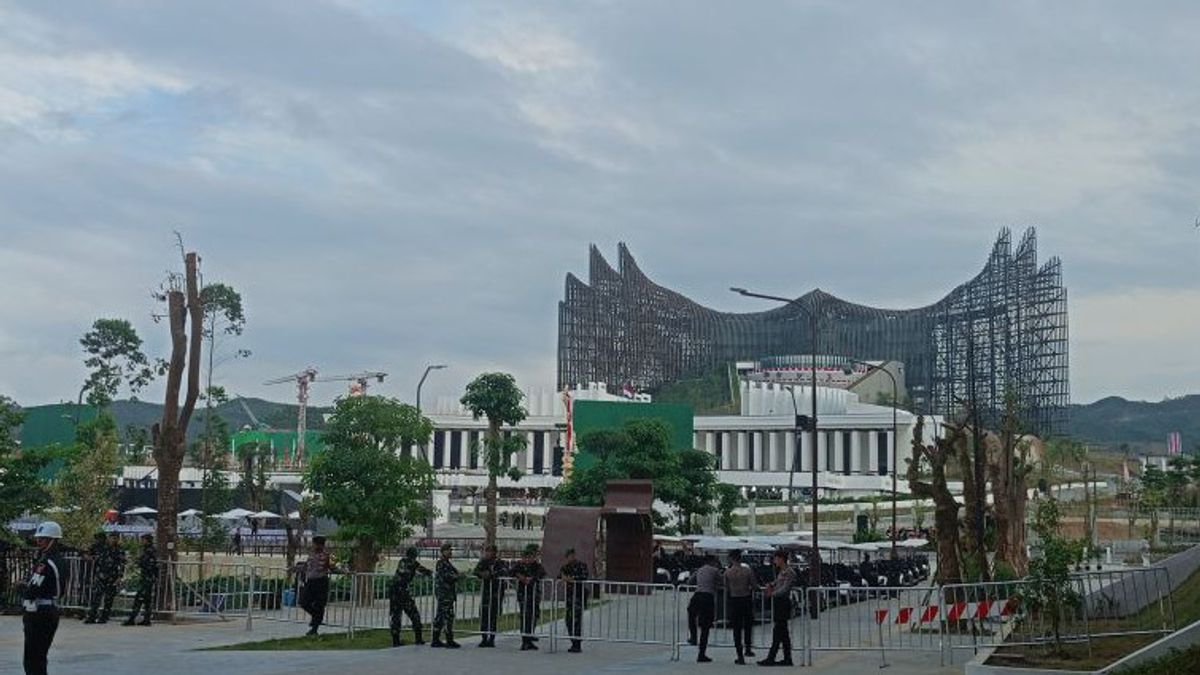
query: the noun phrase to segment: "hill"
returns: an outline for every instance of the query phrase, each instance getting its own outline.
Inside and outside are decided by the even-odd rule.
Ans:
[[[1189,395],[1157,402],[1130,401],[1120,397],[1108,397],[1089,404],[1071,406],[1068,430],[1070,435],[1090,442],[1116,446],[1125,443],[1151,450],[1165,451],[1167,434],[1177,431],[1181,433],[1185,451],[1200,450],[1200,395]]]

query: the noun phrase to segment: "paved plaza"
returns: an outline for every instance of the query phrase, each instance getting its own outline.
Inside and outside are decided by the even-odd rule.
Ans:
[[[563,643],[558,651],[519,652],[517,638],[499,639],[497,650],[477,650],[474,638],[463,639],[461,650],[440,650],[411,646],[392,649],[354,651],[284,651],[268,652],[202,651],[207,648],[299,634],[305,629],[295,624],[256,622],[253,631],[247,632],[243,621],[194,623],[174,625],[163,623],[148,628],[115,625],[90,626],[65,618],[50,654],[52,674],[136,673],[270,675],[296,675],[323,673],[459,673],[485,669],[489,675],[559,673],[677,673],[753,671],[757,668],[734,666],[732,649],[709,650],[715,661],[710,664],[695,664],[695,648],[685,648],[681,661],[671,663],[669,648],[620,644],[588,643],[583,654],[568,654]],[[880,657],[875,653],[846,652],[818,654],[812,672],[849,675],[877,671]],[[21,673],[22,631],[20,617],[0,617],[0,673]],[[936,654],[889,653],[890,674],[935,674],[963,673],[962,665],[938,669]]]

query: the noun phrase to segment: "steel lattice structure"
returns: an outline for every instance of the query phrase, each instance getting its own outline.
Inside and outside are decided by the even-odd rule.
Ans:
[[[664,383],[695,376],[721,364],[741,360],[812,352],[810,321],[816,316],[817,353],[839,357],[904,362],[909,392],[918,411],[951,415],[973,400],[989,425],[994,423],[1009,391],[1018,396],[1026,424],[1037,433],[1050,434],[1063,429],[1069,398],[1067,300],[1058,257],[1038,266],[1035,229],[1028,229],[1013,252],[1010,230],[1003,229],[982,272],[933,305],[911,310],[880,309],[847,302],[817,289],[780,308],[756,313],[725,313],[706,308],[647,279],[624,244],[619,245],[619,268],[614,271],[595,246],[591,246],[588,284],[568,273],[564,300],[559,303],[558,386],[601,381],[650,391]]]

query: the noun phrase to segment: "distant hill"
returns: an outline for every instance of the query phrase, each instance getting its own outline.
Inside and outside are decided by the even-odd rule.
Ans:
[[[1186,453],[1200,449],[1200,395],[1189,395],[1157,402],[1130,401],[1120,397],[1108,397],[1086,405],[1072,405],[1070,409],[1069,435],[1092,442],[1115,446],[1124,443],[1144,449],[1165,450],[1168,433],[1177,431],[1181,433]]]

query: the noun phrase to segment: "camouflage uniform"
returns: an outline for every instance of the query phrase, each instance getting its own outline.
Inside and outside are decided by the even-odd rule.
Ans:
[[[144,607],[145,616],[140,625],[150,625],[152,615],[154,608],[154,599],[158,573],[158,562],[153,542],[143,543],[143,547],[136,563],[139,574],[139,579],[130,617],[126,620],[125,624],[130,625],[134,624],[139,613]]]
[[[393,640],[393,647],[402,645],[400,638],[403,616],[407,615],[413,628],[416,644],[424,644],[421,619],[418,609],[410,591],[410,584],[418,573],[427,576],[431,574],[430,570],[419,563],[414,556],[405,558],[398,563],[397,568],[390,582],[388,595],[389,599],[390,629]]]
[[[572,638],[571,651],[579,652],[581,648],[582,620],[583,611],[586,607],[587,586],[583,583],[588,579],[588,568],[583,562],[576,560],[565,564],[561,567],[559,577],[565,581],[565,623],[568,635]],[[565,580],[568,576],[571,580]]]
[[[447,639],[447,644],[453,644],[453,625],[455,616],[456,586],[460,578],[460,573],[448,558],[444,556],[438,560],[435,569],[435,593],[437,609],[433,624],[433,643],[437,646],[440,642],[440,635],[444,627]]]
[[[523,560],[514,564],[511,569],[513,576],[518,578],[517,589],[517,598],[521,616],[522,650],[536,649],[534,634],[540,614],[540,602],[542,593],[541,580],[545,578],[546,572],[542,564],[536,560],[528,561]]]
[[[483,637],[482,646],[494,646],[499,612],[503,604],[504,582],[503,578],[508,574],[508,565],[501,559],[497,557],[489,559],[485,557],[479,560],[472,573],[482,580],[481,589],[480,618],[480,627]]]
[[[118,544],[103,543],[92,546],[93,574],[93,582],[91,602],[86,621],[104,623],[108,621],[120,579],[123,575],[126,562],[125,550]]]

